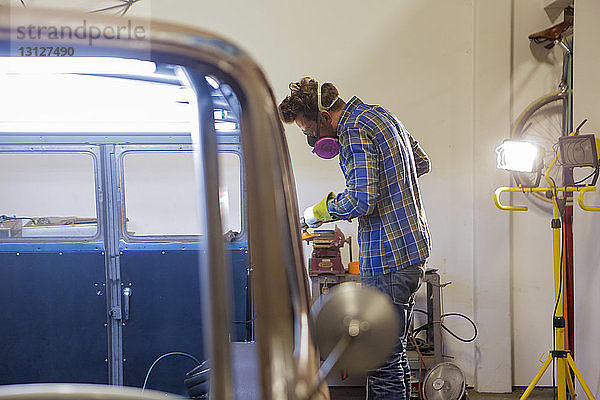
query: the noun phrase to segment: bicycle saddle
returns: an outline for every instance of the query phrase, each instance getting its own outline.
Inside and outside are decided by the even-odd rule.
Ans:
[[[533,40],[537,43],[543,42],[547,40],[555,41],[556,40],[560,40],[564,32],[565,32],[572,26],[573,22],[566,20],[562,22],[544,30],[539,32],[534,33],[528,36],[529,39]]]

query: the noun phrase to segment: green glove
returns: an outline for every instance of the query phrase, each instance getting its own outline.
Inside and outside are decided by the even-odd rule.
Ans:
[[[333,221],[333,216],[332,218],[327,208],[327,202],[331,199],[335,197],[335,194],[331,191],[324,199],[315,205],[313,211],[314,215],[319,221],[324,222],[328,222]]]

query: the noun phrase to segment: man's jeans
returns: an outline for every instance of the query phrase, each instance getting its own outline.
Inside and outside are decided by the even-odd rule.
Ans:
[[[376,288],[389,295],[395,304],[400,317],[400,337],[392,354],[385,364],[376,370],[369,372],[367,379],[368,398],[379,400],[404,400],[410,398],[411,388],[411,379],[410,368],[406,353],[407,335],[414,305],[415,293],[420,286],[424,273],[424,263],[419,263],[401,270],[378,276],[362,277],[362,284]]]

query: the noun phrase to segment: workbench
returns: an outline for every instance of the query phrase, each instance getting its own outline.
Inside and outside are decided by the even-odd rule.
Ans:
[[[426,290],[426,307],[428,328],[426,330],[426,341],[431,351],[424,353],[423,358],[428,368],[430,369],[442,361],[441,311],[441,292],[440,277],[436,270],[432,269],[428,269],[424,277],[422,286],[420,290]],[[347,274],[341,275],[323,274],[311,277],[313,302],[320,295],[328,292],[330,288],[340,283],[347,282],[361,282],[361,275]],[[363,386],[365,383],[365,374],[356,375],[340,373],[333,373],[327,380],[329,386]],[[417,352],[413,350],[409,350],[407,354],[412,371],[419,371],[419,357]],[[423,371],[421,379],[425,376],[425,368],[421,365]]]

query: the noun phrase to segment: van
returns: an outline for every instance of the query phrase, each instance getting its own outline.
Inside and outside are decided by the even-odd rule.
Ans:
[[[0,334],[0,398],[162,398],[166,396],[224,399],[301,399],[329,397],[324,378],[335,368],[360,365],[361,357],[382,359],[390,349],[380,349],[378,337],[393,335],[387,327],[395,318],[385,299],[358,285],[346,285],[319,302],[311,315],[312,300],[303,259],[295,187],[283,126],[280,122],[273,93],[262,71],[245,51],[221,37],[188,27],[97,15],[0,7],[0,84],[3,94],[0,123],[0,300],[4,307]],[[371,304],[382,304],[378,313],[364,314]]]

